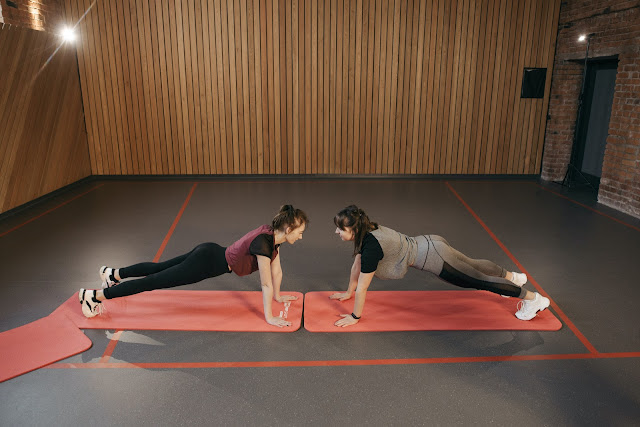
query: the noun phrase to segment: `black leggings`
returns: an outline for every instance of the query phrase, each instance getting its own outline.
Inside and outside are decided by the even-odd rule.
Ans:
[[[111,299],[136,294],[141,292],[195,283],[205,279],[218,276],[226,273],[230,273],[225,256],[225,248],[215,243],[203,243],[194,248],[190,252],[160,263],[146,262],[119,269],[119,275],[121,279],[133,277],[140,277],[142,278],[127,281],[103,290],[106,299]]]

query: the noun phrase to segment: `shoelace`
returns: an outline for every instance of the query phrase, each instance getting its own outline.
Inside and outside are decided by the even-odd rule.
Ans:
[[[120,282],[116,280],[113,280],[110,278],[113,274],[113,269],[111,268],[106,268],[105,270],[100,273],[103,278],[103,280],[101,284],[102,288],[108,288],[119,284]]]
[[[102,288],[109,288],[113,286],[117,285],[121,282],[117,281],[114,281],[110,279],[107,277],[104,282],[101,283]]]
[[[90,301],[90,302],[95,304],[91,309],[92,312],[97,315],[101,315],[102,314],[106,311],[103,304],[101,302],[97,302],[97,303],[93,300],[93,296],[95,296],[95,290],[93,294],[94,295],[89,295],[85,294],[85,299]]]
[[[526,307],[525,300],[520,300],[517,305],[517,311],[522,311],[526,310]]]
[[[102,303],[98,303],[93,307],[92,311],[97,315],[100,315],[104,313],[106,311]]]

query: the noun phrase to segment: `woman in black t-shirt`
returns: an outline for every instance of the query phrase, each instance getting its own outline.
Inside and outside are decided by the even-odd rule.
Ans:
[[[355,205],[351,205],[339,212],[335,217],[336,232],[342,240],[354,242],[354,259],[347,292],[330,295],[332,299],[346,300],[355,294],[354,308],[352,314],[344,314],[334,325],[344,327],[357,323],[363,312],[366,292],[374,275],[384,279],[398,279],[403,277],[409,267],[427,271],[452,284],[462,287],[489,291],[503,296],[520,298],[519,308],[515,315],[521,320],[530,320],[536,316],[537,312],[546,309],[550,303],[549,299],[539,294],[521,288],[527,281],[527,276],[523,273],[510,272],[490,261],[473,259],[452,248],[444,238],[436,235],[426,235],[410,237],[370,221],[366,213]]]

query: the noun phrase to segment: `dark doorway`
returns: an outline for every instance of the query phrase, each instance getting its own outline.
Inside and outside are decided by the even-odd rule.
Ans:
[[[583,103],[583,111],[577,128],[578,132],[576,142],[576,166],[584,176],[594,187],[598,187],[600,181],[608,131],[614,93],[618,62],[617,58],[590,60],[587,64]]]

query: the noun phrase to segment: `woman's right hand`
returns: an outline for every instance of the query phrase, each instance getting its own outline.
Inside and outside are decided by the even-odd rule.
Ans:
[[[329,296],[331,297],[328,298],[333,299],[337,299],[341,301],[343,301],[347,300],[351,298],[352,294],[348,292],[343,292],[345,293],[335,293]]]

